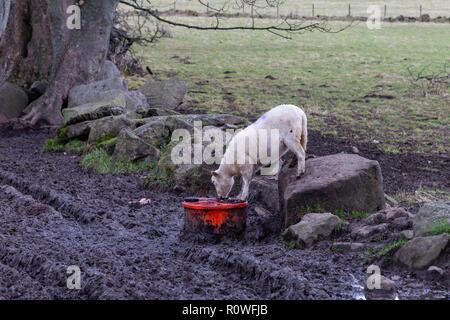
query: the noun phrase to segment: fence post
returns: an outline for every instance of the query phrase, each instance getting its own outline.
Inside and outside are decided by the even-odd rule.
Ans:
[[[173,6],[174,11],[176,11],[176,1],[174,1]]]
[[[422,16],[422,5],[420,5],[420,16]]]
[[[351,4],[348,4],[348,16],[351,16]]]
[[[387,6],[385,3],[384,8],[384,17],[388,16],[387,15]]]
[[[314,2],[312,5],[312,17],[316,16],[314,14]]]

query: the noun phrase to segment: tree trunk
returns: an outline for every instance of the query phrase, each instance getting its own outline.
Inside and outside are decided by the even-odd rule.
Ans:
[[[9,15],[10,5],[11,7],[11,0],[3,0],[0,4],[0,36],[2,33],[6,28],[7,23]]]
[[[29,105],[25,111],[24,120],[29,122],[33,125],[39,124],[60,125],[63,121],[61,109],[67,99],[68,93],[73,86],[93,81],[102,67],[106,57],[114,12],[117,4],[117,0],[107,0],[97,1],[87,0],[80,6],[81,12],[81,29],[68,29],[67,20],[71,15],[65,12],[69,6],[76,3],[72,0],[17,0],[12,1],[6,29],[0,36],[0,85],[8,79],[12,82],[25,87],[38,80],[48,83],[46,92],[38,99]]]

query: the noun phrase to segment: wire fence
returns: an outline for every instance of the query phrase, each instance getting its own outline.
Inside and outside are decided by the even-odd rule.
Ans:
[[[253,8],[255,15],[276,16],[285,16],[289,15],[302,16],[335,16],[340,17],[344,16],[367,17],[371,14],[367,12],[370,5],[377,5],[381,11],[381,16],[386,18],[402,16],[409,17],[419,17],[426,14],[431,18],[442,17],[450,17],[450,1],[446,0],[429,0],[423,3],[414,1],[401,0],[391,1],[389,3],[379,2],[372,2],[367,0],[353,1],[333,1],[321,0],[309,1],[285,0],[279,7],[263,8]],[[188,10],[202,13],[209,12],[213,12],[213,8],[222,8],[223,4],[226,3],[226,12],[231,14],[236,13],[250,14],[252,10],[251,6],[246,5],[240,6],[235,5],[240,1],[218,0],[202,0],[201,2],[197,0],[160,0],[158,1],[151,1],[155,8],[162,11],[171,10]]]

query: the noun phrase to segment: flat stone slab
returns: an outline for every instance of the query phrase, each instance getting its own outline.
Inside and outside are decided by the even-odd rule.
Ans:
[[[114,115],[118,115],[124,113],[126,103],[124,94],[121,94],[113,99],[92,103],[88,103],[77,107],[71,108],[67,108],[62,110],[65,125],[69,125],[86,121],[99,119],[108,116]]]

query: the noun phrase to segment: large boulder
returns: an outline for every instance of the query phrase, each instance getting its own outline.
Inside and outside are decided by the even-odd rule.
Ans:
[[[19,117],[28,104],[28,97],[26,92],[21,88],[11,83],[5,82],[0,88],[0,121],[6,121],[10,119]]]
[[[157,161],[160,156],[160,151],[153,146],[147,143],[136,135],[130,128],[123,128],[120,132],[117,138],[113,156],[113,161],[135,161],[144,159],[151,161]]]
[[[434,231],[439,224],[445,224],[450,225],[450,202],[430,202],[421,207],[416,215],[415,215],[413,223],[414,236],[424,236],[428,235]]]
[[[292,163],[287,162],[280,171],[278,180],[280,203],[280,208],[285,216],[285,225],[293,224],[298,221],[297,214],[300,209],[307,207],[314,208],[319,206],[328,211],[343,210],[351,212],[355,211],[364,213],[377,211],[385,208],[385,204],[383,188],[383,180],[380,167],[377,161],[366,159],[356,154],[335,154],[306,160],[306,172],[300,179],[296,179],[296,160]]]
[[[124,113],[126,104],[124,95],[120,95],[111,100],[107,100],[99,102],[85,104],[77,107],[63,109],[64,124],[69,125],[85,121],[94,120],[108,116],[114,115],[118,115]]]
[[[417,237],[410,240],[394,254],[394,261],[398,262],[412,269],[423,269],[431,265],[445,249],[449,243],[450,235],[443,233],[439,235],[423,237]]]
[[[103,138],[107,138],[116,137],[123,128],[130,127],[134,127],[134,122],[128,118],[124,115],[119,115],[117,116],[110,116],[92,121],[90,125],[91,129],[88,138],[88,142],[97,142]]]
[[[340,222],[341,220],[336,216],[330,213],[308,213],[310,214],[305,214],[300,222],[294,225],[289,226],[282,234],[285,241],[294,241],[296,246],[296,247],[303,248],[310,245],[316,241],[329,236]]]
[[[83,85],[79,85],[72,88],[69,93],[68,102],[68,107],[70,108],[82,105],[87,103],[100,101],[98,99],[99,95],[102,95],[106,91],[115,90],[128,91],[128,86],[126,81],[119,77],[115,77],[109,79],[98,81]]]
[[[179,106],[183,101],[187,92],[187,87],[185,83],[177,78],[172,78],[165,81],[150,79],[139,89],[147,98],[150,107],[163,108],[173,109]]]

